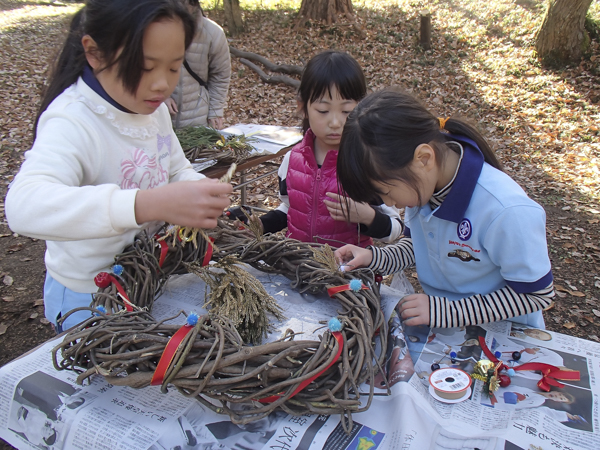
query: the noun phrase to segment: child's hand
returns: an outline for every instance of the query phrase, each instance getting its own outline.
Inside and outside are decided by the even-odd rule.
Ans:
[[[429,297],[425,294],[410,294],[402,299],[400,303],[400,313],[404,323],[408,326],[425,325],[430,325]]]
[[[223,117],[214,117],[208,119],[208,125],[216,130],[219,130],[223,128],[224,122]]]
[[[373,256],[372,251],[364,248],[349,244],[337,249],[334,254],[340,265],[347,268],[346,270],[351,270],[362,267],[366,267],[371,263]]]
[[[252,218],[253,216],[251,207],[245,206],[238,206],[230,208],[223,214],[230,220],[238,220],[246,224],[248,223],[248,219],[247,214]]]
[[[167,184],[154,189],[138,191],[135,202],[135,213],[138,224],[151,221],[164,221],[181,226],[200,228],[213,228],[217,226],[217,218],[221,217],[223,212],[230,204],[228,196],[234,190],[230,183],[221,183],[217,180],[207,178],[196,181],[183,181]]]
[[[178,111],[177,105],[174,99],[170,97],[163,102],[167,105],[170,114],[172,115],[176,115]]]
[[[375,218],[375,211],[371,206],[366,203],[358,203],[351,199],[329,191],[326,195],[334,200],[323,200],[332,218],[337,221],[345,221],[349,220],[352,223],[358,223],[370,226]],[[344,213],[348,204],[349,210],[348,216]]]

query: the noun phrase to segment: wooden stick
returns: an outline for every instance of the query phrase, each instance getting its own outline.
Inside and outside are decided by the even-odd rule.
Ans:
[[[239,58],[243,58],[247,60],[258,62],[264,65],[269,71],[274,72],[284,73],[294,75],[302,75],[304,68],[300,66],[294,65],[280,64],[280,65],[274,63],[262,56],[251,52],[242,51],[230,46],[230,53],[235,56]]]
[[[424,50],[429,50],[431,47],[431,13],[427,10],[421,11],[420,20],[420,44]]]
[[[268,76],[264,71],[254,64],[247,59],[241,58],[240,61],[243,64],[247,66],[257,73],[263,82],[273,84],[277,84],[281,83],[292,87],[296,89],[300,86],[300,81],[291,78],[285,75]]]

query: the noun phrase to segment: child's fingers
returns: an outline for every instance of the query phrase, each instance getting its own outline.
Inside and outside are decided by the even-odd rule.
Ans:
[[[351,245],[347,245],[337,249],[334,253],[334,255],[339,264],[343,264],[353,259],[354,257],[352,250],[352,246]]]
[[[217,180],[208,178],[199,181],[207,191],[211,195],[218,195],[229,194],[233,192],[233,186],[229,183],[221,183]]]
[[[346,219],[341,209],[333,204],[327,201],[324,201],[325,204],[331,217],[332,218],[337,221],[345,221]]]
[[[409,319],[403,319],[403,324],[407,326],[411,326],[428,325],[429,323],[425,318],[421,316],[416,316],[418,317],[407,318]]]
[[[334,203],[338,203],[340,202],[340,198],[339,194],[337,194],[332,192],[328,192],[325,194],[336,202]]]
[[[428,297],[423,294],[412,294],[405,297],[400,301],[399,312],[405,324],[410,326],[415,325],[429,325],[429,320]]]
[[[414,310],[414,302],[411,302],[410,299],[408,300],[405,298],[400,301],[399,311],[401,315],[402,318],[405,319],[412,317],[415,315]]]
[[[342,208],[340,204],[336,202],[334,202],[327,200],[323,200],[323,202],[327,207],[330,212],[334,212],[337,211],[341,212],[342,210]]]
[[[326,206],[328,210],[330,213],[335,211],[336,209],[336,205],[332,202],[327,200],[323,200],[323,202]]]

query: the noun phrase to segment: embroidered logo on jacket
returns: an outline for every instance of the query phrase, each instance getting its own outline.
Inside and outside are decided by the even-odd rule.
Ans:
[[[470,221],[466,218],[464,218],[459,224],[457,228],[457,232],[459,239],[460,239],[464,241],[468,240],[471,236],[472,232],[472,226]]]
[[[472,261],[479,261],[481,260],[477,258],[472,255],[468,252],[463,250],[455,250],[448,253],[448,257],[454,257],[460,259],[460,260],[465,262]]]

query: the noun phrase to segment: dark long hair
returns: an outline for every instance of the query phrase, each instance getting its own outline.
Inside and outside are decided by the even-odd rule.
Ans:
[[[107,68],[116,64],[118,68],[117,75],[122,81],[125,89],[133,94],[137,91],[144,66],[143,43],[144,32],[150,24],[160,20],[177,18],[182,21],[185,34],[185,48],[187,49],[193,38],[195,29],[195,23],[185,6],[176,0],[87,0],[85,6],[73,17],[67,37],[55,66],[49,83],[44,93],[35,123],[34,132],[41,115],[55,98],[76,81],[82,73],[86,63],[86,59],[81,40],[84,35],[88,35],[94,39],[103,60],[107,62]]]
[[[335,86],[343,100],[351,100],[360,101],[366,94],[366,80],[362,69],[356,60],[348,53],[332,50],[326,50],[313,57],[304,68],[298,93],[298,99],[302,104],[304,114],[303,127],[303,133],[309,128],[307,108],[309,104],[322,98],[327,92],[331,97],[331,87]]]
[[[445,122],[444,129],[447,133],[440,131],[440,120],[425,108],[415,97],[397,88],[388,88],[366,96],[349,115],[342,134],[337,162],[337,171],[338,181],[345,193],[355,201],[380,203],[380,192],[374,187],[373,182],[383,182],[391,180],[398,180],[414,187],[416,192],[417,180],[408,167],[412,161],[416,148],[422,144],[429,144],[434,149],[437,161],[442,164],[449,149],[446,144],[449,139],[446,133],[467,137],[474,141],[482,152],[487,163],[502,171],[501,165],[482,135],[472,126],[463,120],[451,117]]]

